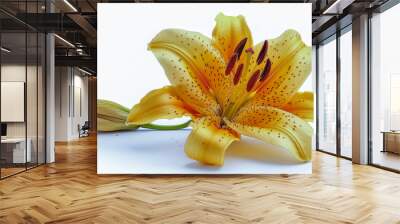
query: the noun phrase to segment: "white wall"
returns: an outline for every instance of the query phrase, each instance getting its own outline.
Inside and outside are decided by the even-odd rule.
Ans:
[[[26,69],[25,65],[11,64],[7,65],[2,65],[1,68],[1,81],[18,81],[25,82]],[[7,122],[7,137],[25,137],[25,123],[23,122]],[[32,69],[32,67],[28,67],[28,71]],[[3,111],[6,108],[2,108]]]
[[[56,67],[56,80],[55,87],[56,85],[55,98],[55,121],[56,125],[55,138],[56,141],[68,141],[79,138],[78,125],[83,125],[88,119],[88,77],[75,68],[69,67]]]
[[[1,81],[6,82],[12,81],[25,82],[26,84],[25,76],[27,71],[28,84],[27,93],[27,107],[29,107],[27,115],[28,125],[28,138],[29,136],[29,128],[32,127],[32,130],[36,130],[36,126],[37,114],[32,112],[34,111],[36,112],[37,101],[36,96],[36,66],[29,66],[25,67],[25,65],[13,64],[7,64],[1,66]],[[10,137],[25,137],[25,122],[7,122],[7,135]],[[2,108],[3,111],[7,108]]]
[[[65,67],[56,67],[55,70],[55,141],[64,141],[68,140],[68,123],[69,112],[68,110],[69,106],[68,99],[69,101],[68,90],[70,82],[69,68]]]

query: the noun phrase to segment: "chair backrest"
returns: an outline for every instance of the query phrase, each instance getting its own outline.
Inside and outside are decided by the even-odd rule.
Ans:
[[[85,121],[84,126],[83,124],[82,129],[89,129],[90,127],[90,125],[89,121]]]

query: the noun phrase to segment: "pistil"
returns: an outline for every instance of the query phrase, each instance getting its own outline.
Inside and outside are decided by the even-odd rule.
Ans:
[[[245,51],[245,52],[250,54],[254,54],[254,50],[250,47],[251,48],[247,48]]]

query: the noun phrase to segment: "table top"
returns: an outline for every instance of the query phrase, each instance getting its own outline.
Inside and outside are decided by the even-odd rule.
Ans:
[[[6,139],[1,139],[1,143],[17,143],[24,142],[25,140],[25,138],[4,138]],[[29,142],[29,139],[28,140]]]
[[[385,134],[387,133],[388,134],[400,134],[400,131],[396,131],[398,130],[394,131],[382,131],[380,132]]]
[[[97,156],[98,162],[97,171],[101,174],[283,174],[310,174],[312,171],[312,162],[305,163],[297,161],[285,150],[242,135],[241,142],[234,142],[227,150],[225,156],[225,163],[221,167],[202,165],[193,160],[188,158],[184,151],[184,146],[187,137],[190,133],[191,129],[186,129],[171,131],[163,131],[139,129],[135,131],[104,133],[98,133],[97,138]]]

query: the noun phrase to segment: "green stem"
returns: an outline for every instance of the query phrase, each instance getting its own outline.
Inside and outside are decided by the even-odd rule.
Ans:
[[[190,120],[186,122],[181,124],[173,125],[162,125],[150,124],[152,123],[141,125],[140,127],[149,129],[160,130],[177,130],[182,129],[188,127],[191,121],[192,120]]]

